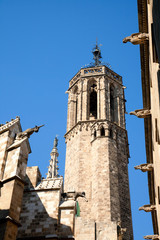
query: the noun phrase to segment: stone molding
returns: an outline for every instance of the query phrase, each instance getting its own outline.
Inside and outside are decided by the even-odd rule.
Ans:
[[[70,140],[76,134],[84,129],[87,130],[85,131],[91,130],[91,136],[93,133],[93,129],[100,130],[100,126],[102,125],[105,126],[106,129],[108,129],[112,128],[114,132],[116,129],[120,129],[118,130],[121,131],[121,136],[123,136],[123,137],[127,135],[127,133],[126,129],[119,126],[119,125],[108,120],[99,119],[95,121],[95,120],[80,121],[65,134],[64,136],[67,142],[68,138]],[[125,134],[122,133],[125,132]]]
[[[20,118],[18,117],[15,118],[17,119],[14,119],[9,122],[5,124],[0,127],[0,134],[8,130],[9,130],[9,128],[13,126],[15,124],[20,122]]]
[[[19,181],[23,184],[25,185],[25,181],[21,179],[18,175],[14,175],[16,176],[13,176],[9,178],[2,180],[1,182],[4,186],[4,184],[14,180],[18,180]]]
[[[104,65],[102,65],[102,66],[86,68],[81,69],[70,81],[69,88],[66,92],[67,94],[68,92],[81,78],[92,77],[103,76],[107,76],[118,83],[122,85],[122,77]]]
[[[0,223],[1,223],[9,221],[16,225],[16,226],[20,227],[21,226],[20,222],[17,221],[9,216],[4,217],[6,218],[2,218],[0,219]]]

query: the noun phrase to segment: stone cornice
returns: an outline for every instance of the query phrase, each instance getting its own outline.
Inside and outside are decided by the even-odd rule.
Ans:
[[[117,124],[109,121],[110,120],[102,119],[99,119],[95,120],[90,120],[84,121],[80,121],[65,134],[64,136],[67,141],[68,137],[69,139],[80,131],[82,131],[83,126],[86,130],[90,129],[91,131],[94,127],[94,125],[102,123],[106,124],[106,123],[111,126],[117,128],[122,131],[124,131],[127,136],[127,131],[126,129],[121,127]]]
[[[16,175],[12,176],[12,177],[1,180],[1,182],[4,186],[4,184],[14,180],[18,180],[20,182],[24,185],[25,185],[25,181],[21,179],[18,175]]]
[[[122,85],[122,77],[116,73],[115,72],[104,65],[102,65],[102,66],[86,68],[83,68],[80,70],[78,72],[70,81],[69,88],[66,92],[68,92],[79,80],[80,79],[84,78],[93,77],[106,76],[110,78],[110,79],[115,81],[119,84]]]
[[[17,119],[14,119],[9,122],[5,124],[0,127],[0,134],[8,130],[9,130],[9,128],[13,126],[15,124],[20,122],[20,118],[18,117],[15,118]]]
[[[19,227],[21,226],[20,222],[17,221],[9,216],[7,216],[5,217],[0,219],[0,222],[5,222],[9,221],[13,223],[15,225]]]

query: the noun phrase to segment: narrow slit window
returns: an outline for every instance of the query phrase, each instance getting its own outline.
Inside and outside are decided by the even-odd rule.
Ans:
[[[114,96],[114,89],[112,85],[110,88],[110,109],[111,121],[115,121],[115,111]]]
[[[160,187],[158,185],[158,202],[160,205]]]
[[[76,97],[75,108],[75,123],[77,123],[77,119],[78,109],[78,97]]]
[[[110,138],[114,139],[113,138],[113,132],[111,128],[110,130]]]
[[[104,127],[101,127],[100,131],[100,135],[103,136],[105,136],[105,131]]]
[[[155,138],[156,142],[158,142],[159,145],[160,143],[160,139],[158,125],[157,118],[155,118]]]
[[[151,25],[152,39],[152,44],[153,58],[153,62],[158,63],[158,58],[157,51],[155,43],[154,31],[153,26],[153,22]]]

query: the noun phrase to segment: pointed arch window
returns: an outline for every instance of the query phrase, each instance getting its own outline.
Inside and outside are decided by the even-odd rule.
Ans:
[[[90,88],[90,94],[89,98],[90,96],[90,100],[89,103],[90,101],[89,110],[89,115],[90,117],[94,117],[96,120],[97,116],[97,86],[96,84],[92,84]]]
[[[75,125],[77,123],[78,111],[78,88],[76,85],[73,92],[74,94],[74,114],[75,118],[74,116],[75,121]]]
[[[115,119],[115,103],[114,99],[115,101],[114,96],[114,88],[112,84],[110,87],[110,111],[111,121],[113,121],[114,123]]]

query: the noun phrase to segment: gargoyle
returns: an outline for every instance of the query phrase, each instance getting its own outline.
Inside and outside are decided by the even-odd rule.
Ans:
[[[134,115],[138,117],[139,118],[145,118],[151,114],[151,111],[148,109],[140,109],[138,110],[137,110],[130,112],[130,115]]]
[[[68,193],[63,193],[61,194],[63,198],[70,199],[74,199],[72,200],[76,201],[78,197],[83,197],[87,203],[88,201],[85,196],[85,192],[66,192]]]
[[[155,240],[160,239],[160,236],[158,235],[148,235],[144,236],[144,239],[150,239]]]
[[[77,198],[81,197],[85,199],[86,202],[88,202],[87,198],[85,196],[85,192],[75,192],[75,200],[76,202]]]
[[[19,140],[24,138],[25,137],[29,138],[34,132],[38,132],[40,128],[44,126],[45,125],[40,125],[42,126],[35,126],[34,128],[30,128],[26,130],[23,132],[21,132],[17,133],[16,138],[16,140]]]
[[[131,43],[135,45],[139,44],[143,44],[144,43],[148,40],[149,40],[149,34],[147,33],[136,33],[132,34],[133,35],[127,37],[123,39],[123,43],[131,42]]]
[[[153,164],[151,163],[145,163],[147,164],[143,164],[135,166],[134,168],[137,170],[139,169],[140,170],[143,172],[152,171],[153,167]]]
[[[144,210],[146,212],[150,212],[156,210],[156,206],[155,205],[151,205],[147,204],[149,205],[144,205],[138,209],[140,210]]]

